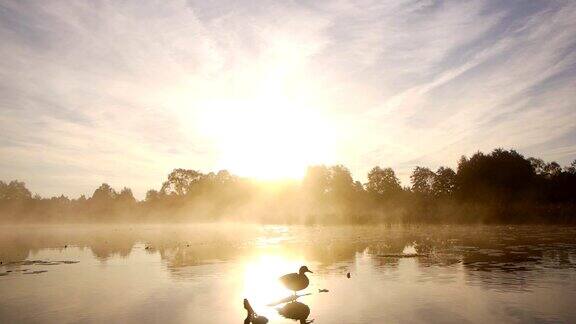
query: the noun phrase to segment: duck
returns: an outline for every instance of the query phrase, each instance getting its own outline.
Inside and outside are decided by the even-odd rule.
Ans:
[[[244,299],[244,308],[245,308],[247,312],[247,316],[244,321],[244,324],[264,324],[268,323],[268,319],[266,317],[257,315],[254,311],[249,302],[247,299]]]
[[[297,291],[307,288],[309,284],[309,280],[305,273],[307,272],[314,273],[308,269],[307,266],[301,266],[298,273],[290,273],[282,276],[279,279],[286,287],[294,292],[295,295]]]

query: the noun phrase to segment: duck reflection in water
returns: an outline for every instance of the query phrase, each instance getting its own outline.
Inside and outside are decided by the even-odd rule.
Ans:
[[[278,313],[284,317],[290,319],[295,320],[300,322],[300,324],[306,324],[311,323],[315,320],[306,320],[310,314],[310,308],[305,304],[297,301],[293,301],[284,305],[284,306],[278,309]]]

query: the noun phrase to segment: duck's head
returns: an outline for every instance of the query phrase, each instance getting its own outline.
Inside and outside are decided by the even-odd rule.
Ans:
[[[307,266],[302,266],[301,268],[300,266],[299,273],[301,275],[302,275],[306,273],[306,272],[313,273],[313,272],[308,269]]]

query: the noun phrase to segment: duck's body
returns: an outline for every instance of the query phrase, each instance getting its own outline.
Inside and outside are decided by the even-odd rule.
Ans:
[[[302,266],[299,271],[299,273],[293,273],[287,274],[281,277],[280,276],[280,281],[289,289],[295,292],[307,288],[309,284],[309,280],[305,274],[307,272],[313,273],[305,266]]]
[[[280,280],[287,288],[293,291],[299,291],[304,289],[308,287],[309,283],[309,280],[306,275],[297,273],[291,273],[281,277]]]

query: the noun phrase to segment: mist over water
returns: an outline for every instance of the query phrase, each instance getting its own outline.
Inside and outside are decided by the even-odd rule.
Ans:
[[[548,226],[290,226],[222,223],[218,224],[180,225],[4,226],[0,228],[0,322],[92,322],[239,323],[247,316],[241,302],[246,297],[257,313],[265,316],[273,323],[295,323],[279,313],[281,306],[268,305],[293,294],[279,284],[277,278],[306,264],[314,273],[309,275],[310,286],[299,293],[298,301],[310,309],[307,319],[320,323],[429,322],[567,322],[576,322],[576,313],[571,305],[576,296],[576,228]]]

